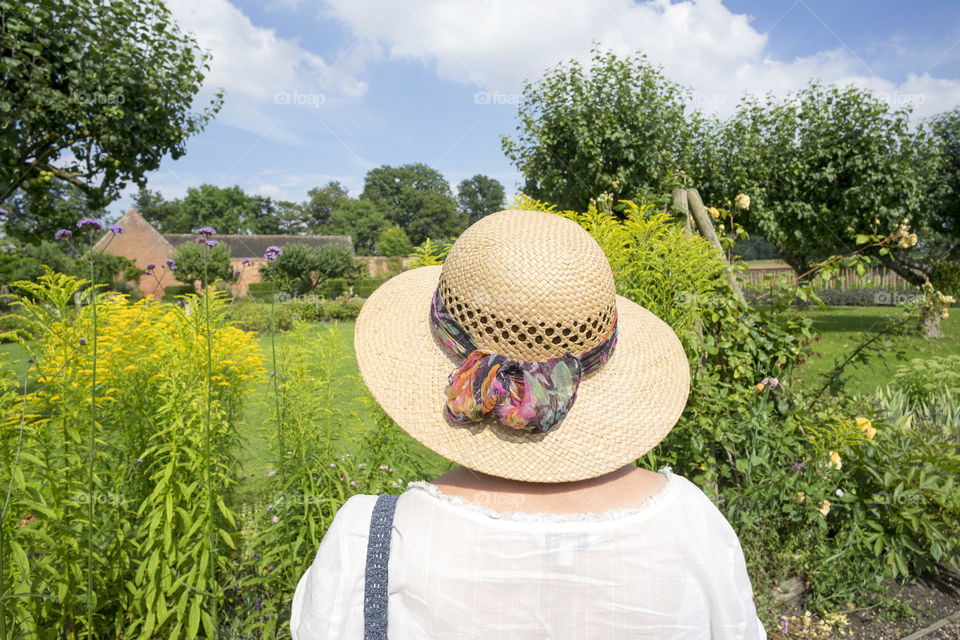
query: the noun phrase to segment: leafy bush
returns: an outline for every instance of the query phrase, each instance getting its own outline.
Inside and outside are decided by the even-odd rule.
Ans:
[[[893,385],[902,391],[914,402],[926,400],[939,392],[946,390],[956,395],[960,395],[960,356],[953,355],[944,357],[915,358],[897,368],[894,378]]]
[[[319,285],[342,277],[354,268],[354,261],[352,253],[349,249],[340,245],[326,245],[318,248],[297,244],[284,246],[281,255],[261,268],[261,274],[264,280],[274,284],[278,290],[301,295],[313,292]]]
[[[348,285],[346,280],[342,278],[333,278],[326,281],[318,291],[323,297],[331,299],[339,297],[348,290]]]
[[[376,250],[378,255],[388,257],[400,257],[410,255],[413,249],[413,245],[405,231],[399,226],[386,227],[381,233],[376,244]]]
[[[172,258],[177,266],[177,279],[183,282],[190,283],[199,280],[204,287],[209,283],[219,280],[227,280],[232,277],[233,267],[230,261],[230,250],[223,242],[211,247],[194,242],[187,242],[178,246]]]
[[[960,298],[960,264],[943,257],[935,266],[930,276],[930,280],[934,287],[948,295]]]
[[[176,300],[179,296],[183,296],[195,293],[195,287],[192,285],[169,285],[164,288],[163,302],[171,302]]]
[[[356,296],[362,298],[367,298],[386,280],[375,278],[364,278],[359,280],[354,284],[353,291]]]
[[[255,282],[248,284],[248,292],[249,296],[259,299],[263,299],[272,298],[275,290],[280,291],[276,289],[272,283],[268,282]]]

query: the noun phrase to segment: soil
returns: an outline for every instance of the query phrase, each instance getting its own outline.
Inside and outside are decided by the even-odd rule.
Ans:
[[[960,640],[960,574],[945,571],[940,575],[918,580],[911,584],[891,583],[886,594],[907,606],[912,615],[903,616],[902,611],[876,609],[850,612],[823,619],[804,610],[801,603],[785,610],[780,622],[780,628],[766,628],[770,640],[837,638],[844,638],[860,640],[921,640]]]

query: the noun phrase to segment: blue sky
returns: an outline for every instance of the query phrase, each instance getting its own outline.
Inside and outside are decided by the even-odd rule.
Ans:
[[[442,172],[454,191],[458,182],[479,172],[501,180],[509,195],[518,192],[521,178],[501,152],[501,135],[515,133],[518,96],[525,80],[536,80],[545,69],[567,59],[588,60],[592,42],[621,54],[642,50],[672,79],[692,88],[694,107],[727,115],[745,92],[782,94],[803,87],[811,78],[870,88],[896,106],[911,105],[917,119],[960,105],[960,3],[943,1],[841,0],[710,0],[691,2],[612,0],[231,0],[167,0],[176,21],[212,54],[210,72],[196,104],[199,108],[217,89],[225,90],[225,105],[215,120],[188,142],[186,155],[150,174],[148,187],[173,198],[202,183],[231,186],[280,199],[301,201],[309,188],[339,179],[357,196],[369,168],[422,161]],[[129,206],[131,191],[108,209],[115,215]]]

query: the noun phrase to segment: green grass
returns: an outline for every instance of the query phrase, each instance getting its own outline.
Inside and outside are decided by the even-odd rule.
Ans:
[[[813,348],[817,355],[806,364],[800,376],[801,383],[815,382],[819,375],[832,369],[837,361],[843,360],[858,344],[864,332],[874,332],[882,328],[889,319],[899,316],[900,310],[888,307],[829,307],[826,311],[812,310],[807,313],[814,320],[814,328],[821,337]],[[942,321],[941,328],[947,337],[939,339],[932,339],[917,335],[893,336],[894,349],[864,364],[849,368],[847,372],[853,374],[848,387],[849,392],[865,394],[873,392],[879,387],[889,384],[897,368],[904,361],[896,359],[896,350],[901,349],[904,354],[904,359],[941,357],[951,355],[960,355],[960,320],[954,314]]]
[[[775,259],[768,259],[764,260],[750,260],[746,262],[749,267],[778,267],[787,268],[789,265],[785,262],[781,260]]]

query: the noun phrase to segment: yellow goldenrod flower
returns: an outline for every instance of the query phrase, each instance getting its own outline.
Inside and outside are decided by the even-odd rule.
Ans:
[[[823,516],[827,516],[830,510],[831,503],[827,500],[823,500],[819,511]]]
[[[842,462],[841,457],[837,451],[831,451],[829,456],[830,466],[832,466],[839,471],[842,467]]]
[[[857,426],[863,431],[867,439],[871,439],[872,440],[876,433],[876,429],[872,426],[872,422],[868,419],[863,417],[857,417],[856,422]]]

